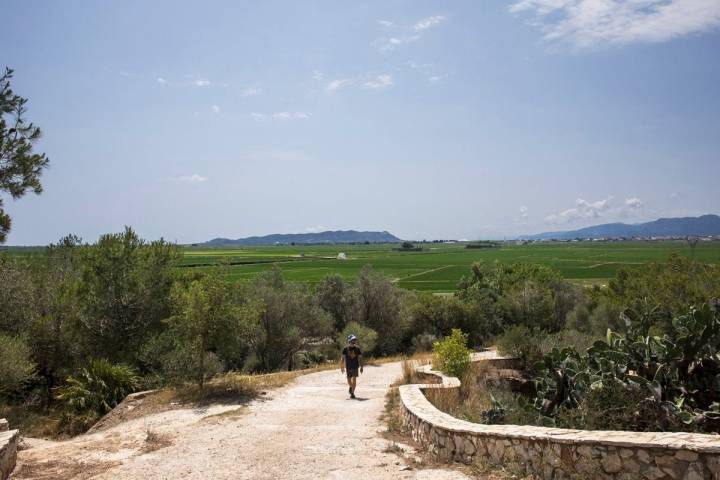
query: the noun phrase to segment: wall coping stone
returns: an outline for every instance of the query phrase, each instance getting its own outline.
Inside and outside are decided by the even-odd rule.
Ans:
[[[453,433],[465,433],[480,436],[490,436],[539,441],[547,441],[560,444],[641,448],[650,448],[680,450],[689,450],[700,453],[720,454],[720,435],[679,432],[594,431],[518,425],[493,425],[477,424],[459,419],[437,409],[425,396],[424,390],[442,388],[459,388],[460,380],[454,377],[450,377],[432,369],[432,365],[424,365],[417,368],[418,373],[437,376],[441,380],[441,384],[415,384],[403,385],[399,387],[401,401],[408,412],[427,423]],[[472,362],[503,360],[508,358],[498,356],[493,350],[473,354]]]
[[[15,466],[17,454],[17,450],[19,439],[19,430],[7,430],[0,432],[0,480],[4,480],[8,478]]]

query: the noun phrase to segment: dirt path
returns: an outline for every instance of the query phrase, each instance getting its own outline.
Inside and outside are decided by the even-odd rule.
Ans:
[[[400,374],[399,363],[367,367],[359,380],[357,401],[348,399],[346,383],[339,370],[325,371],[306,375],[239,410],[237,405],[216,405],[203,410],[179,409],[151,415],[126,422],[104,431],[81,436],[66,442],[29,441],[31,448],[19,452],[18,464],[13,479],[81,478],[86,479],[339,479],[351,478],[386,479],[463,479],[468,477],[454,471],[434,470],[407,470],[401,457],[386,451],[390,443],[379,434],[383,427],[380,417],[384,409],[385,394],[389,386]],[[146,440],[151,431],[151,441]]]

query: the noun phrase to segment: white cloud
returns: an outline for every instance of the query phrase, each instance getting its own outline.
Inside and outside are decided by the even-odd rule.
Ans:
[[[312,79],[315,80],[320,81],[318,80],[323,80],[325,77],[324,73],[318,70],[314,70],[312,74]]]
[[[213,105],[212,104],[211,109],[214,113],[219,113],[220,111],[220,107],[217,105]]]
[[[202,176],[198,174],[191,174],[193,175],[189,175],[176,177],[176,180],[186,183],[189,183],[193,184],[206,182],[209,178]]]
[[[652,43],[665,41],[688,34],[704,32],[720,26],[720,1],[716,0],[520,0],[509,6],[512,13],[529,13],[532,17],[531,24],[540,28],[546,41],[556,45],[568,45],[576,49],[586,49],[600,44],[619,45],[635,43]]]
[[[522,218],[527,218],[529,214],[528,212],[528,208],[525,206],[521,206],[519,209],[520,214]]]
[[[437,16],[432,16],[424,18],[419,21],[413,26],[413,30],[418,31],[418,32],[432,27],[446,20],[446,16],[436,15]]]
[[[394,26],[394,22],[388,20],[384,20],[380,19],[382,20],[377,20],[377,23],[384,27],[389,28]]]
[[[199,80],[195,80],[191,83],[195,86],[199,87],[203,87],[212,86],[213,84],[209,80],[201,79],[197,79]]]
[[[161,77],[159,77],[156,79],[157,83],[162,84],[167,84],[168,82],[165,78]]]
[[[122,70],[124,71],[120,71],[119,74],[124,77],[128,77],[135,76],[135,74],[131,72],[126,71]]]
[[[633,197],[634,198],[630,198],[626,199],[624,203],[626,207],[631,208],[638,208],[642,206],[642,202],[639,198]]]
[[[387,74],[382,74],[377,76],[373,79],[369,80],[363,84],[365,87],[375,89],[382,89],[390,87],[394,85],[394,81],[391,75]]]
[[[574,208],[567,209],[557,213],[551,214],[545,217],[546,223],[559,224],[571,223],[576,221],[601,218],[616,219],[620,219],[640,216],[642,213],[643,202],[638,197],[631,197],[624,200],[620,206],[612,206],[613,198],[614,197],[610,196],[605,199],[589,202],[580,198],[576,200]]]
[[[250,87],[245,89],[241,92],[242,97],[243,96],[253,96],[258,95],[261,93],[261,89],[257,88]]]
[[[679,194],[678,192],[671,192],[669,196],[672,199],[674,199],[678,198]]]
[[[593,202],[589,202],[580,198],[576,200],[574,208],[567,209],[555,214],[551,214],[545,217],[546,222],[559,224],[572,222],[583,219],[599,218],[603,213],[609,209],[612,196],[607,198]]]
[[[326,85],[325,90],[328,93],[334,93],[338,91],[343,88],[352,84],[353,80],[345,78],[346,79],[338,79],[331,81]]]
[[[406,62],[406,65],[412,69],[419,69],[421,70],[430,69],[434,66],[433,65],[432,63],[424,63],[420,64],[413,61],[410,61]]]
[[[296,112],[282,111],[269,114],[253,112],[250,114],[252,118],[258,121],[263,121],[268,119],[283,120],[304,120],[310,118],[311,114],[307,112]]]
[[[413,36],[397,37],[390,37],[382,41],[379,48],[382,51],[388,51],[393,50],[399,46],[405,44],[411,43],[416,41],[420,39],[420,35],[411,35]]]
[[[310,118],[310,114],[305,112],[292,112],[285,111],[281,112],[277,112],[270,115],[273,119],[286,120],[294,120],[299,119],[301,120]]]
[[[328,231],[329,229],[328,227],[320,225],[316,226],[314,226],[305,228],[304,231],[306,233],[318,233]]]
[[[435,75],[428,77],[428,81],[432,83],[435,83],[444,79],[448,77],[450,75],[446,74],[441,74],[443,75]]]

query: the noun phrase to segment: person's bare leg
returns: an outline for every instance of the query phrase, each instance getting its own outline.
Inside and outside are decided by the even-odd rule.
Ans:
[[[351,380],[351,384],[352,394],[354,394],[356,386],[357,377],[351,377],[350,382]]]

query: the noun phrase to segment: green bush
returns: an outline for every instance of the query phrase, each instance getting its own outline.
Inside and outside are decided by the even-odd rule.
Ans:
[[[573,421],[587,424],[588,428],[632,428],[636,430],[689,430],[720,432],[720,369],[718,358],[720,351],[720,313],[715,305],[706,305],[699,308],[691,308],[689,313],[673,318],[662,337],[653,333],[657,326],[657,308],[644,311],[626,310],[622,316],[626,326],[624,335],[608,330],[605,340],[596,340],[584,354],[580,354],[573,348],[554,348],[539,361],[538,369],[541,373],[536,379],[537,390],[536,407],[549,422],[565,421],[568,426]],[[593,416],[600,410],[606,412],[605,416]],[[573,428],[582,427],[576,423]]]
[[[57,390],[57,398],[73,411],[80,412],[95,412],[102,415],[110,411],[130,393],[138,389],[141,380],[133,368],[123,365],[113,365],[108,361],[103,359],[93,361],[76,376],[67,377],[66,384]]]
[[[541,339],[527,327],[523,325],[516,325],[509,328],[496,339],[496,345],[500,354],[513,357],[520,359],[522,370],[532,370],[535,363],[542,357],[541,344]]]
[[[337,339],[338,344],[342,347],[346,345],[348,335],[353,334],[358,338],[358,343],[364,355],[366,355],[372,352],[375,348],[377,342],[378,336],[376,331],[355,321],[350,321],[338,336]]]
[[[462,378],[470,366],[470,351],[467,347],[468,335],[457,329],[453,329],[451,335],[443,340],[433,343],[433,352],[436,354],[434,367],[444,373],[455,377]]]
[[[35,366],[30,359],[30,349],[22,340],[5,335],[0,335],[0,395],[6,395],[11,393],[22,387],[25,383],[34,376]]]

